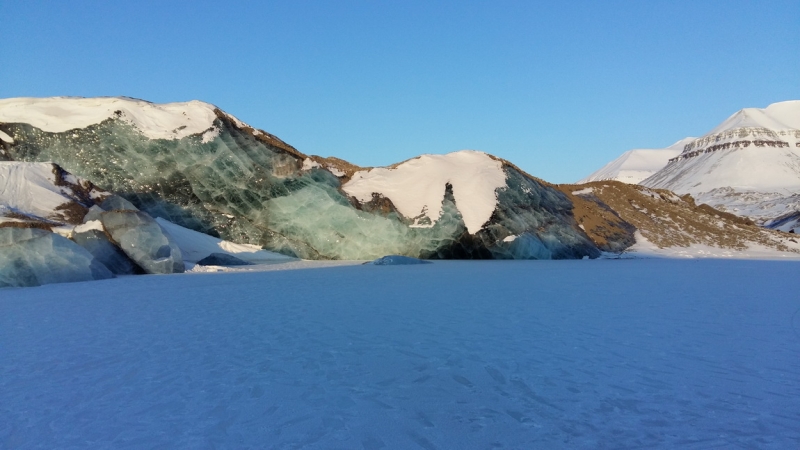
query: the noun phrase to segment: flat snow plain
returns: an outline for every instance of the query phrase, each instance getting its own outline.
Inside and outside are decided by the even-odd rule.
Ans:
[[[800,448],[800,262],[699,259],[640,259],[636,260],[439,262],[409,266],[342,266],[305,269],[127,277],[103,281],[0,290],[0,448],[308,448],[312,449],[665,448]]]

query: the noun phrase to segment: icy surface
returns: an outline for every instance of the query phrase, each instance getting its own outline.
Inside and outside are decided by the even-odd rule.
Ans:
[[[382,257],[368,263],[372,265],[407,265],[424,264],[428,264],[431,262],[415,258],[398,255],[388,255],[383,257]]]
[[[317,449],[586,448],[750,448],[787,449],[800,447],[800,359],[798,262],[695,260],[598,260],[594,261],[543,261],[439,262],[423,266],[361,266],[276,272],[199,274],[120,278],[109,281],[1,291],[0,303],[0,448],[297,448]]]
[[[155,218],[156,222],[165,230],[180,249],[183,260],[191,263],[195,263],[215,253],[231,255],[245,261],[254,263],[272,261],[288,261],[294,259],[278,253],[263,250],[254,245],[233,243],[185,228],[170,222],[162,218]]]
[[[104,229],[123,252],[149,274],[160,274],[179,273],[184,271],[184,265],[179,247],[148,214],[138,211],[110,211],[101,214],[101,219]]]
[[[79,245],[91,253],[93,257],[101,263],[113,273],[119,275],[137,274],[142,273],[142,269],[135,263],[118,247],[111,242],[102,229],[102,224],[99,230],[95,228],[85,229],[87,227],[76,227],[71,234],[71,240]],[[93,224],[100,224],[99,220],[90,223]]]
[[[112,118],[122,120],[130,124],[147,137],[153,139],[177,139],[206,131],[216,118],[215,107],[207,103],[196,101],[162,104],[156,104],[141,100],[123,97],[78,98],[74,97],[54,97],[50,98],[13,98],[0,100],[0,122],[15,123],[26,123],[48,132],[63,132],[96,124]]]
[[[376,168],[355,173],[349,182],[343,185],[343,190],[363,202],[369,202],[375,192],[391,200],[400,213],[409,219],[414,219],[413,226],[431,226],[438,221],[442,213],[442,202],[444,198],[446,185],[451,184],[456,205],[470,234],[476,234],[489,219],[497,204],[496,190],[506,185],[506,178],[501,162],[481,152],[464,150],[443,155],[424,155],[404,162],[392,168]]]
[[[237,266],[249,265],[253,264],[248,262],[229,254],[223,253],[211,253],[211,254],[197,262],[198,265],[205,266]]]
[[[0,228],[0,288],[5,287],[37,286],[45,284],[107,279],[113,277],[112,273],[86,250],[68,239],[57,234],[45,230],[30,228]]]

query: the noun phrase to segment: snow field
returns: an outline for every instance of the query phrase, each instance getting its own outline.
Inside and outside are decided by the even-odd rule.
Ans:
[[[464,150],[443,155],[423,155],[401,163],[393,168],[376,168],[356,172],[350,180],[342,186],[342,189],[362,202],[369,202],[372,198],[373,193],[378,193],[391,200],[399,212],[407,218],[416,219],[412,226],[423,227],[431,227],[442,216],[442,201],[445,195],[446,184],[451,183],[456,204],[470,234],[476,234],[490,218],[497,204],[496,190],[506,186],[506,178],[501,162],[482,152],[468,150]],[[424,223],[420,222],[423,217],[430,219]]]
[[[345,448],[349,449],[548,448],[797,448],[800,444],[800,335],[798,262],[704,260],[596,260],[592,261],[449,261],[407,266],[357,266],[285,271],[148,276],[0,291],[0,448]]]

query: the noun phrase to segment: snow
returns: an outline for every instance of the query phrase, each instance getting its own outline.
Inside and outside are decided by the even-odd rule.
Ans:
[[[690,137],[681,140],[664,149],[639,149],[629,150],[616,159],[607,164],[587,177],[577,182],[579,184],[595,181],[615,180],[631,184],[636,184],[647,178],[668,164],[669,159],[676,157],[682,152],[685,145],[695,139]]]
[[[687,247],[678,247],[660,248],[646,239],[640,232],[636,230],[635,235],[636,243],[630,247],[620,256],[624,258],[632,257],[637,258],[688,258],[692,259],[701,258],[751,260],[789,260],[800,261],[800,253],[790,252],[783,252],[757,244],[750,244],[747,250],[728,249],[699,244],[693,244]],[[788,238],[783,242],[788,247],[800,251],[800,243],[793,242]],[[609,255],[613,258],[620,257],[616,255]]]
[[[212,127],[202,134],[202,143],[207,143],[211,142],[218,137],[220,133],[220,129],[216,127]]]
[[[350,180],[343,185],[342,189],[362,202],[370,202],[373,193],[378,193],[391,200],[401,214],[415,220],[414,225],[419,227],[432,226],[439,218],[442,212],[442,204],[447,182],[452,185],[456,205],[470,234],[477,233],[490,218],[497,204],[496,190],[506,186],[506,178],[501,162],[482,152],[467,150],[463,150],[443,155],[424,155],[404,162],[392,168],[377,168],[356,172]],[[426,217],[431,220],[428,224],[423,219]]]
[[[335,167],[331,166],[327,166],[326,169],[331,172],[334,176],[339,177],[343,177],[347,174],[345,172]]]
[[[245,261],[254,263],[276,261],[290,261],[296,259],[281,254],[264,250],[255,245],[245,244],[239,244],[224,240],[185,228],[161,218],[155,218],[156,222],[161,226],[178,246],[181,252],[184,262],[195,263],[213,253],[223,253],[232,255]]]
[[[721,133],[725,131],[741,128],[764,128],[775,130],[800,129],[800,100],[794,100],[775,103],[770,105],[763,109],[757,108],[745,108],[735,113],[708,133],[709,135]]]
[[[642,260],[436,262],[430,265],[333,267],[321,269],[122,277],[110,280],[0,291],[0,448],[349,448],[359,449],[540,448],[798,448],[800,444],[800,359],[800,317],[796,293],[800,288],[797,262],[653,259]]]
[[[91,220],[83,224],[79,225],[72,228],[71,232],[79,233],[83,233],[91,230],[104,231],[104,229],[101,220]]]
[[[7,143],[12,143],[14,142],[13,138],[6,133],[1,130],[0,131],[0,140],[1,140]]]
[[[321,165],[315,161],[309,158],[305,158],[303,162],[302,170],[306,171],[314,168],[318,168],[322,166]]]
[[[572,195],[588,195],[593,193],[593,188],[589,187],[587,188],[586,188],[578,190],[572,192]]]
[[[55,185],[55,177],[52,163],[33,163],[9,161],[0,161],[0,210],[18,211],[44,218],[52,215],[56,208],[71,200],[62,194],[61,188]]]
[[[13,123],[26,123],[48,132],[62,132],[99,123],[115,116],[116,111],[123,113],[119,118],[131,124],[150,139],[179,139],[190,135],[204,132],[210,128],[217,117],[213,105],[195,100],[187,102],[156,104],[141,100],[124,97],[106,97],[90,98],[68,97],[53,97],[49,98],[13,98],[0,100],[0,122]]]

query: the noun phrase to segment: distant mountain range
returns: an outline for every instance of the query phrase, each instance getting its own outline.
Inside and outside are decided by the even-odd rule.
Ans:
[[[763,109],[748,108],[738,111],[701,138],[686,138],[665,149],[655,150],[631,150],[581,181],[616,180],[650,187],[670,190],[680,195],[691,194],[698,203],[707,204],[720,210],[747,217],[761,225],[786,231],[797,230],[800,224],[800,135],[800,100],[775,103]]]

